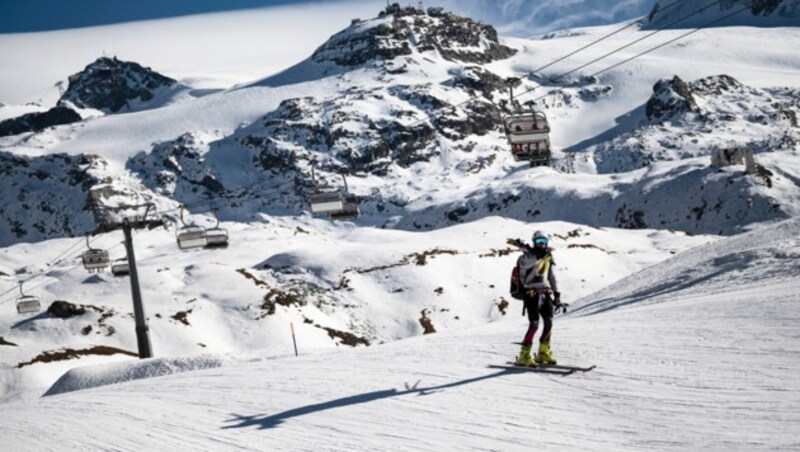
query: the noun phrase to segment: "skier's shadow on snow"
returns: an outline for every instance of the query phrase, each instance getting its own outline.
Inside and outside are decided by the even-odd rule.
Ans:
[[[390,389],[355,395],[317,404],[309,405],[289,410],[272,415],[245,415],[233,414],[233,418],[225,421],[235,423],[221,428],[226,429],[256,426],[260,429],[275,428],[288,419],[327,410],[371,402],[387,398],[414,394],[421,395],[429,395],[438,391],[519,372],[519,370],[511,369],[504,369],[500,371],[486,375],[437,386],[418,388],[420,381],[411,386],[407,385],[405,390]]]

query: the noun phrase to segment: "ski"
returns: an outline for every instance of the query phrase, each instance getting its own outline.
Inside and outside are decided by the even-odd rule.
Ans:
[[[487,366],[487,367],[495,369],[501,369],[509,371],[530,372],[554,375],[566,376],[575,372],[571,370],[550,368],[528,366],[510,365],[496,365],[492,364]]]
[[[505,368],[514,368],[526,370],[555,371],[550,373],[563,373],[565,376],[577,372],[588,372],[595,369],[597,365],[586,366],[586,367],[570,365],[552,364],[541,364],[521,365],[515,362],[507,362]]]

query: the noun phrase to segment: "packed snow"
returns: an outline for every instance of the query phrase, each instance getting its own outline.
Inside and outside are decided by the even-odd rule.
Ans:
[[[58,395],[0,405],[5,445],[14,450],[115,449],[293,449],[356,450],[390,449],[523,450],[532,446],[565,449],[795,449],[800,443],[797,431],[800,358],[797,324],[800,314],[796,293],[800,290],[797,268],[800,221],[790,220],[761,230],[707,244],[679,254],[617,282],[600,292],[573,302],[571,313],[557,317],[553,345],[557,357],[564,363],[599,366],[594,371],[566,376],[486,367],[509,361],[526,326],[514,304],[504,319],[484,325],[353,350],[319,350],[302,330],[298,335],[299,356],[294,358],[288,345],[281,355],[251,354],[234,359],[165,359],[74,369],[51,390]],[[184,373],[141,380],[133,380],[161,368],[183,369]],[[607,232],[614,243],[623,244],[629,233]],[[577,268],[563,270],[564,275],[584,276]],[[57,441],[51,432],[56,424],[59,432]],[[201,363],[212,369],[195,370]],[[568,256],[561,263],[572,265]]]

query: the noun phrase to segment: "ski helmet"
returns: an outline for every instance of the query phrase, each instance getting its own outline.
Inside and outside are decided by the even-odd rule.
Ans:
[[[536,230],[538,231],[535,231],[532,237],[532,241],[534,245],[535,246],[539,245],[543,246],[547,246],[549,242],[549,239],[546,234],[545,235],[542,231]]]

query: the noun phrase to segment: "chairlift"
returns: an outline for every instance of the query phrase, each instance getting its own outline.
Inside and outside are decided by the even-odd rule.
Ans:
[[[308,199],[309,206],[312,214],[323,213],[338,212],[344,210],[344,200],[342,194],[338,191],[330,191],[324,192],[320,191],[309,196]]]
[[[355,219],[359,216],[359,212],[357,204],[345,201],[345,195],[349,192],[345,175],[341,174],[344,186],[344,190],[322,190],[318,189],[317,192],[309,196],[307,200],[312,214],[322,213],[326,213],[330,219],[335,220]],[[312,181],[317,187],[314,165],[312,165]]]
[[[20,280],[19,286],[21,297],[17,299],[16,304],[17,310],[19,314],[23,314],[34,313],[40,311],[41,307],[40,302],[38,297],[34,296],[25,295],[22,289],[23,282]]]
[[[113,276],[118,277],[126,276],[130,274],[130,267],[127,258],[121,258],[114,261],[111,266],[111,272]]]
[[[223,248],[228,246],[229,242],[229,235],[227,230],[219,227],[219,219],[215,210],[214,214],[216,221],[216,225],[212,228],[206,230],[206,248]]]
[[[335,220],[349,220],[358,218],[360,214],[357,204],[348,202],[345,202],[341,211],[331,212],[328,214],[330,219]]]
[[[110,261],[108,251],[104,250],[90,248],[89,237],[86,237],[86,242],[88,250],[82,254],[82,261],[84,268],[90,272],[100,272],[109,266]]]
[[[180,220],[183,225],[180,229],[176,229],[176,237],[178,245],[181,250],[186,250],[204,247],[207,245],[207,232],[205,228],[194,224],[188,225],[183,221],[183,213],[184,207],[183,204],[180,208]]]
[[[513,99],[513,87],[509,86],[512,106],[516,106],[517,113],[506,115],[503,119],[504,130],[511,149],[512,155],[517,161],[530,161],[531,166],[549,165],[550,157],[550,144],[549,139],[550,127],[545,112],[536,110],[523,111]]]

